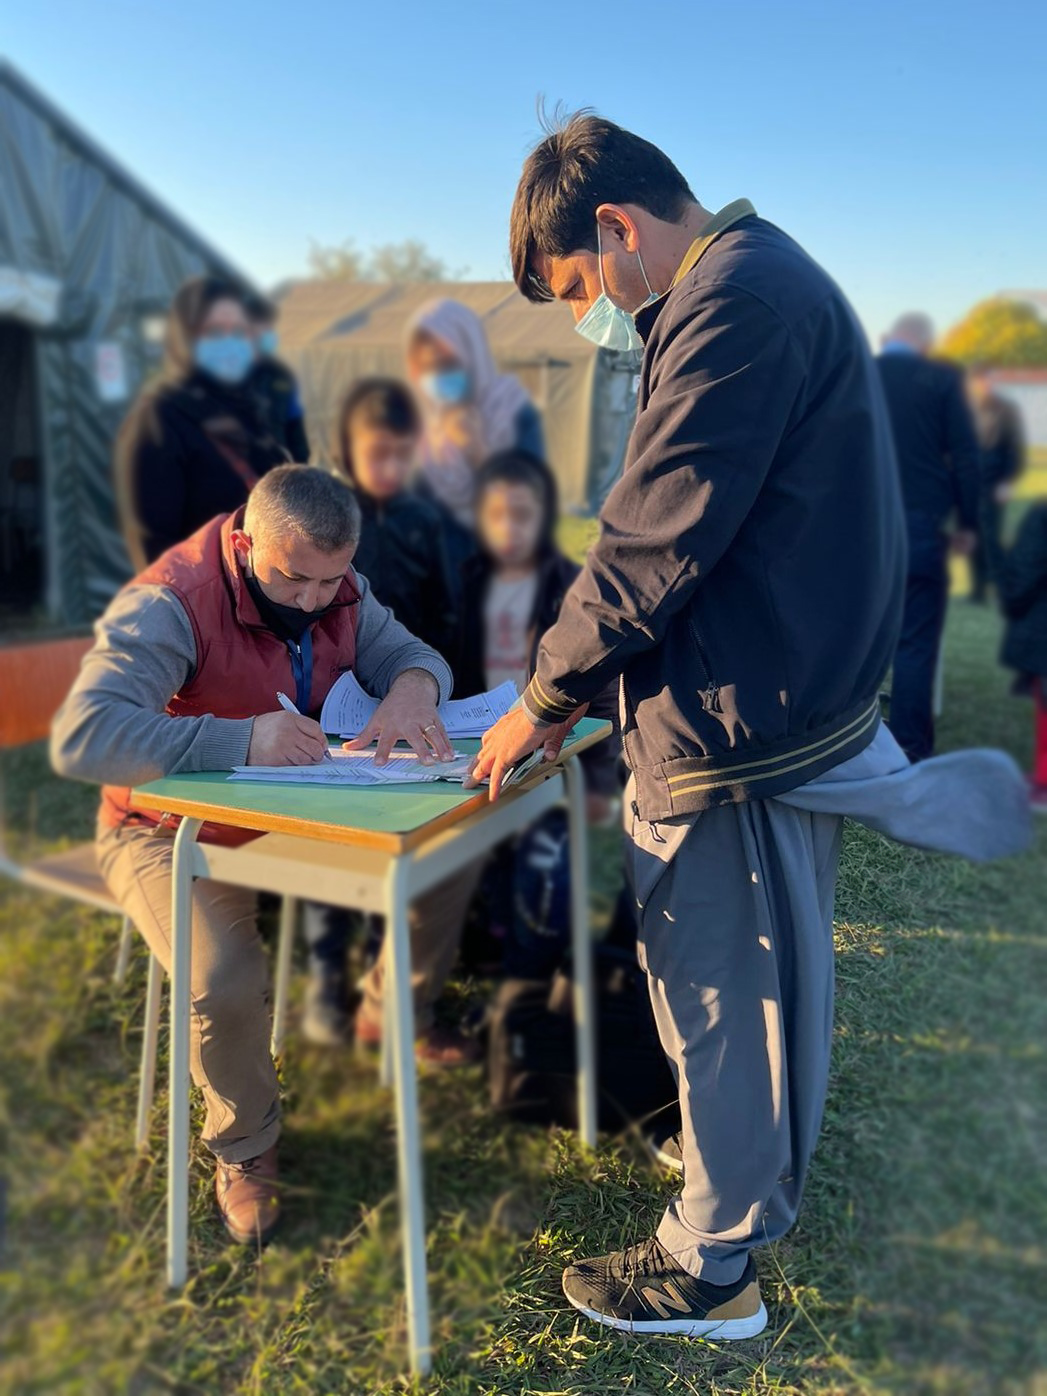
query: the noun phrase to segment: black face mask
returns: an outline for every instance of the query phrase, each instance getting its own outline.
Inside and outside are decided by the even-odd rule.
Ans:
[[[263,621],[270,630],[281,639],[298,642],[304,633],[330,610],[333,602],[312,611],[306,611],[296,606],[277,603],[266,596],[255,577],[244,572],[244,579],[249,592],[254,600]]]

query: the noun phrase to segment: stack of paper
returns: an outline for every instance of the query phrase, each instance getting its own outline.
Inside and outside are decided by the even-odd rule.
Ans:
[[[480,737],[516,703],[518,696],[515,686],[509,680],[493,690],[470,698],[448,701],[436,710],[449,738]],[[363,689],[352,672],[348,671],[340,676],[330,691],[322,709],[320,722],[324,732],[346,738],[353,738],[361,733],[379,706],[379,701]]]
[[[385,766],[375,765],[375,751],[351,752],[331,750],[332,759],[306,766],[238,766],[228,778],[232,781],[259,781],[270,783],[370,786],[443,780],[459,783],[466,777],[475,757],[456,752],[453,761],[424,764],[413,752],[393,752]]]

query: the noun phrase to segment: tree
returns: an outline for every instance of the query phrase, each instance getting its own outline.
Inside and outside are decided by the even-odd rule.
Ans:
[[[961,322],[948,331],[940,345],[943,354],[964,364],[983,363],[992,367],[1011,368],[1047,367],[1047,327],[1031,305],[1002,298],[994,298],[977,304]]]
[[[350,239],[339,245],[326,247],[312,242],[307,261],[314,277],[326,280],[405,283],[412,282],[442,282],[462,277],[467,269],[449,270],[445,262],[433,255],[420,240],[408,239],[401,243],[391,243],[372,248],[369,255],[361,254]]]
[[[363,279],[363,258],[349,239],[339,245],[326,247],[311,241],[307,261],[313,275],[316,279],[342,281],[358,281]]]

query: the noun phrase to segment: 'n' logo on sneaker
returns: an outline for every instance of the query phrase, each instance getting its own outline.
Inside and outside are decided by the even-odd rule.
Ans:
[[[672,1281],[666,1281],[661,1290],[651,1287],[643,1287],[641,1293],[643,1297],[663,1320],[669,1318],[669,1310],[672,1309],[682,1314],[691,1313],[691,1306],[685,1299]]]

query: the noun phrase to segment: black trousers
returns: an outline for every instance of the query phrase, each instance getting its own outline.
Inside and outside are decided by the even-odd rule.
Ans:
[[[982,601],[986,599],[988,585],[991,579],[989,572],[989,550],[986,543],[987,537],[996,543],[995,551],[999,550],[1004,510],[994,497],[991,488],[980,499],[979,531],[977,544],[971,558],[972,585],[971,600]]]
[[[889,724],[890,730],[911,761],[919,761],[934,754],[933,690],[947,607],[948,591],[948,541],[938,520],[930,516],[908,515],[909,563],[902,628],[894,659]]]

